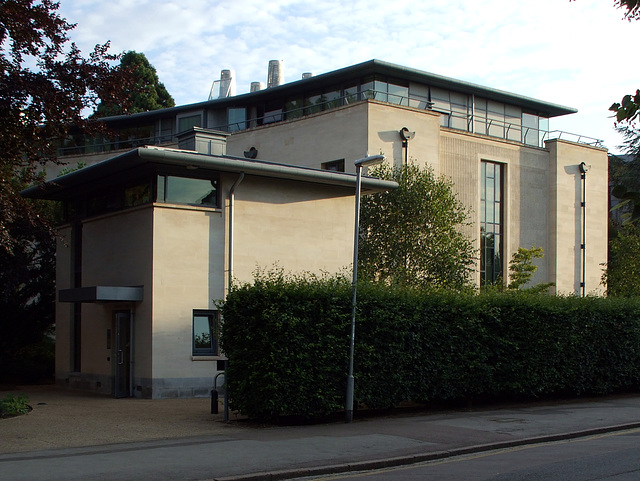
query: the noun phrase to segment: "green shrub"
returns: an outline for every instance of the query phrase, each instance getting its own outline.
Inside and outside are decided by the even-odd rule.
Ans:
[[[26,414],[29,412],[30,408],[28,404],[29,401],[26,395],[22,394],[15,396],[9,394],[4,399],[0,399],[0,418],[4,418]]]
[[[354,366],[356,400],[370,408],[390,408],[403,401],[429,402],[514,399],[530,399],[543,396],[570,396],[613,393],[622,390],[636,390],[640,385],[640,299],[547,296],[526,291],[488,292],[483,294],[391,288],[382,284],[359,284]],[[229,358],[228,377],[231,406],[252,418],[271,419],[284,415],[320,416],[343,410],[348,366],[351,313],[351,284],[343,278],[289,278],[277,273],[256,278],[253,284],[234,288],[223,305],[222,347]]]

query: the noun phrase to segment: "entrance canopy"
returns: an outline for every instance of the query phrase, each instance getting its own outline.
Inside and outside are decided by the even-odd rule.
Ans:
[[[139,302],[143,300],[143,286],[132,286],[128,287],[120,286],[92,286],[86,287],[67,289],[63,289],[59,291],[59,302],[84,302],[88,303],[103,302]]]

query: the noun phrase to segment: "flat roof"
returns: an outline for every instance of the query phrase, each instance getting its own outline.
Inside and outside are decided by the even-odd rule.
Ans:
[[[21,192],[24,197],[53,200],[67,200],[79,194],[95,190],[95,185],[109,178],[130,178],[131,174],[144,168],[177,167],[184,176],[188,177],[190,172],[200,169],[221,172],[225,172],[321,184],[355,189],[356,181],[356,174],[322,170],[228,156],[215,156],[191,151],[151,146],[140,147],[41,184],[29,188]],[[397,182],[362,176],[362,192],[380,192],[397,188]]]
[[[539,100],[525,96],[419,70],[375,59],[311,77],[286,83],[278,86],[225,98],[211,100],[169,108],[133,114],[109,117],[102,119],[108,122],[134,122],[147,118],[159,118],[171,113],[171,115],[207,108],[224,108],[230,106],[237,106],[292,96],[301,93],[360,78],[365,76],[377,74],[426,84],[431,86],[474,95],[511,105],[518,106],[539,115],[554,117],[578,112],[577,109]]]

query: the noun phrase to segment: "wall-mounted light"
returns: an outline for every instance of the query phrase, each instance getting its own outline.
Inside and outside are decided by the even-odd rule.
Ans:
[[[581,173],[581,174],[585,174],[591,169],[591,165],[587,165],[585,162],[581,162],[579,165],[579,169]]]
[[[408,141],[414,138],[415,136],[415,132],[411,132],[407,127],[403,127],[399,132],[402,140],[402,146],[405,150],[405,158],[404,160],[405,164],[408,164]]]
[[[403,127],[400,131],[401,139],[402,137],[403,141],[407,141],[413,139],[415,136],[415,132],[410,132],[408,128],[407,127]]]
[[[248,151],[244,151],[244,157],[250,159],[256,159],[258,154],[258,150],[254,147],[251,147]]]

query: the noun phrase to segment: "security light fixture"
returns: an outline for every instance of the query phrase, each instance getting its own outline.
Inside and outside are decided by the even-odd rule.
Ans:
[[[400,131],[400,135],[403,141],[407,141],[413,139],[415,136],[415,132],[410,132],[408,128],[407,127],[403,127]]]
[[[244,157],[250,159],[256,159],[257,157],[258,151],[255,147],[251,147],[248,151],[244,151]]]

